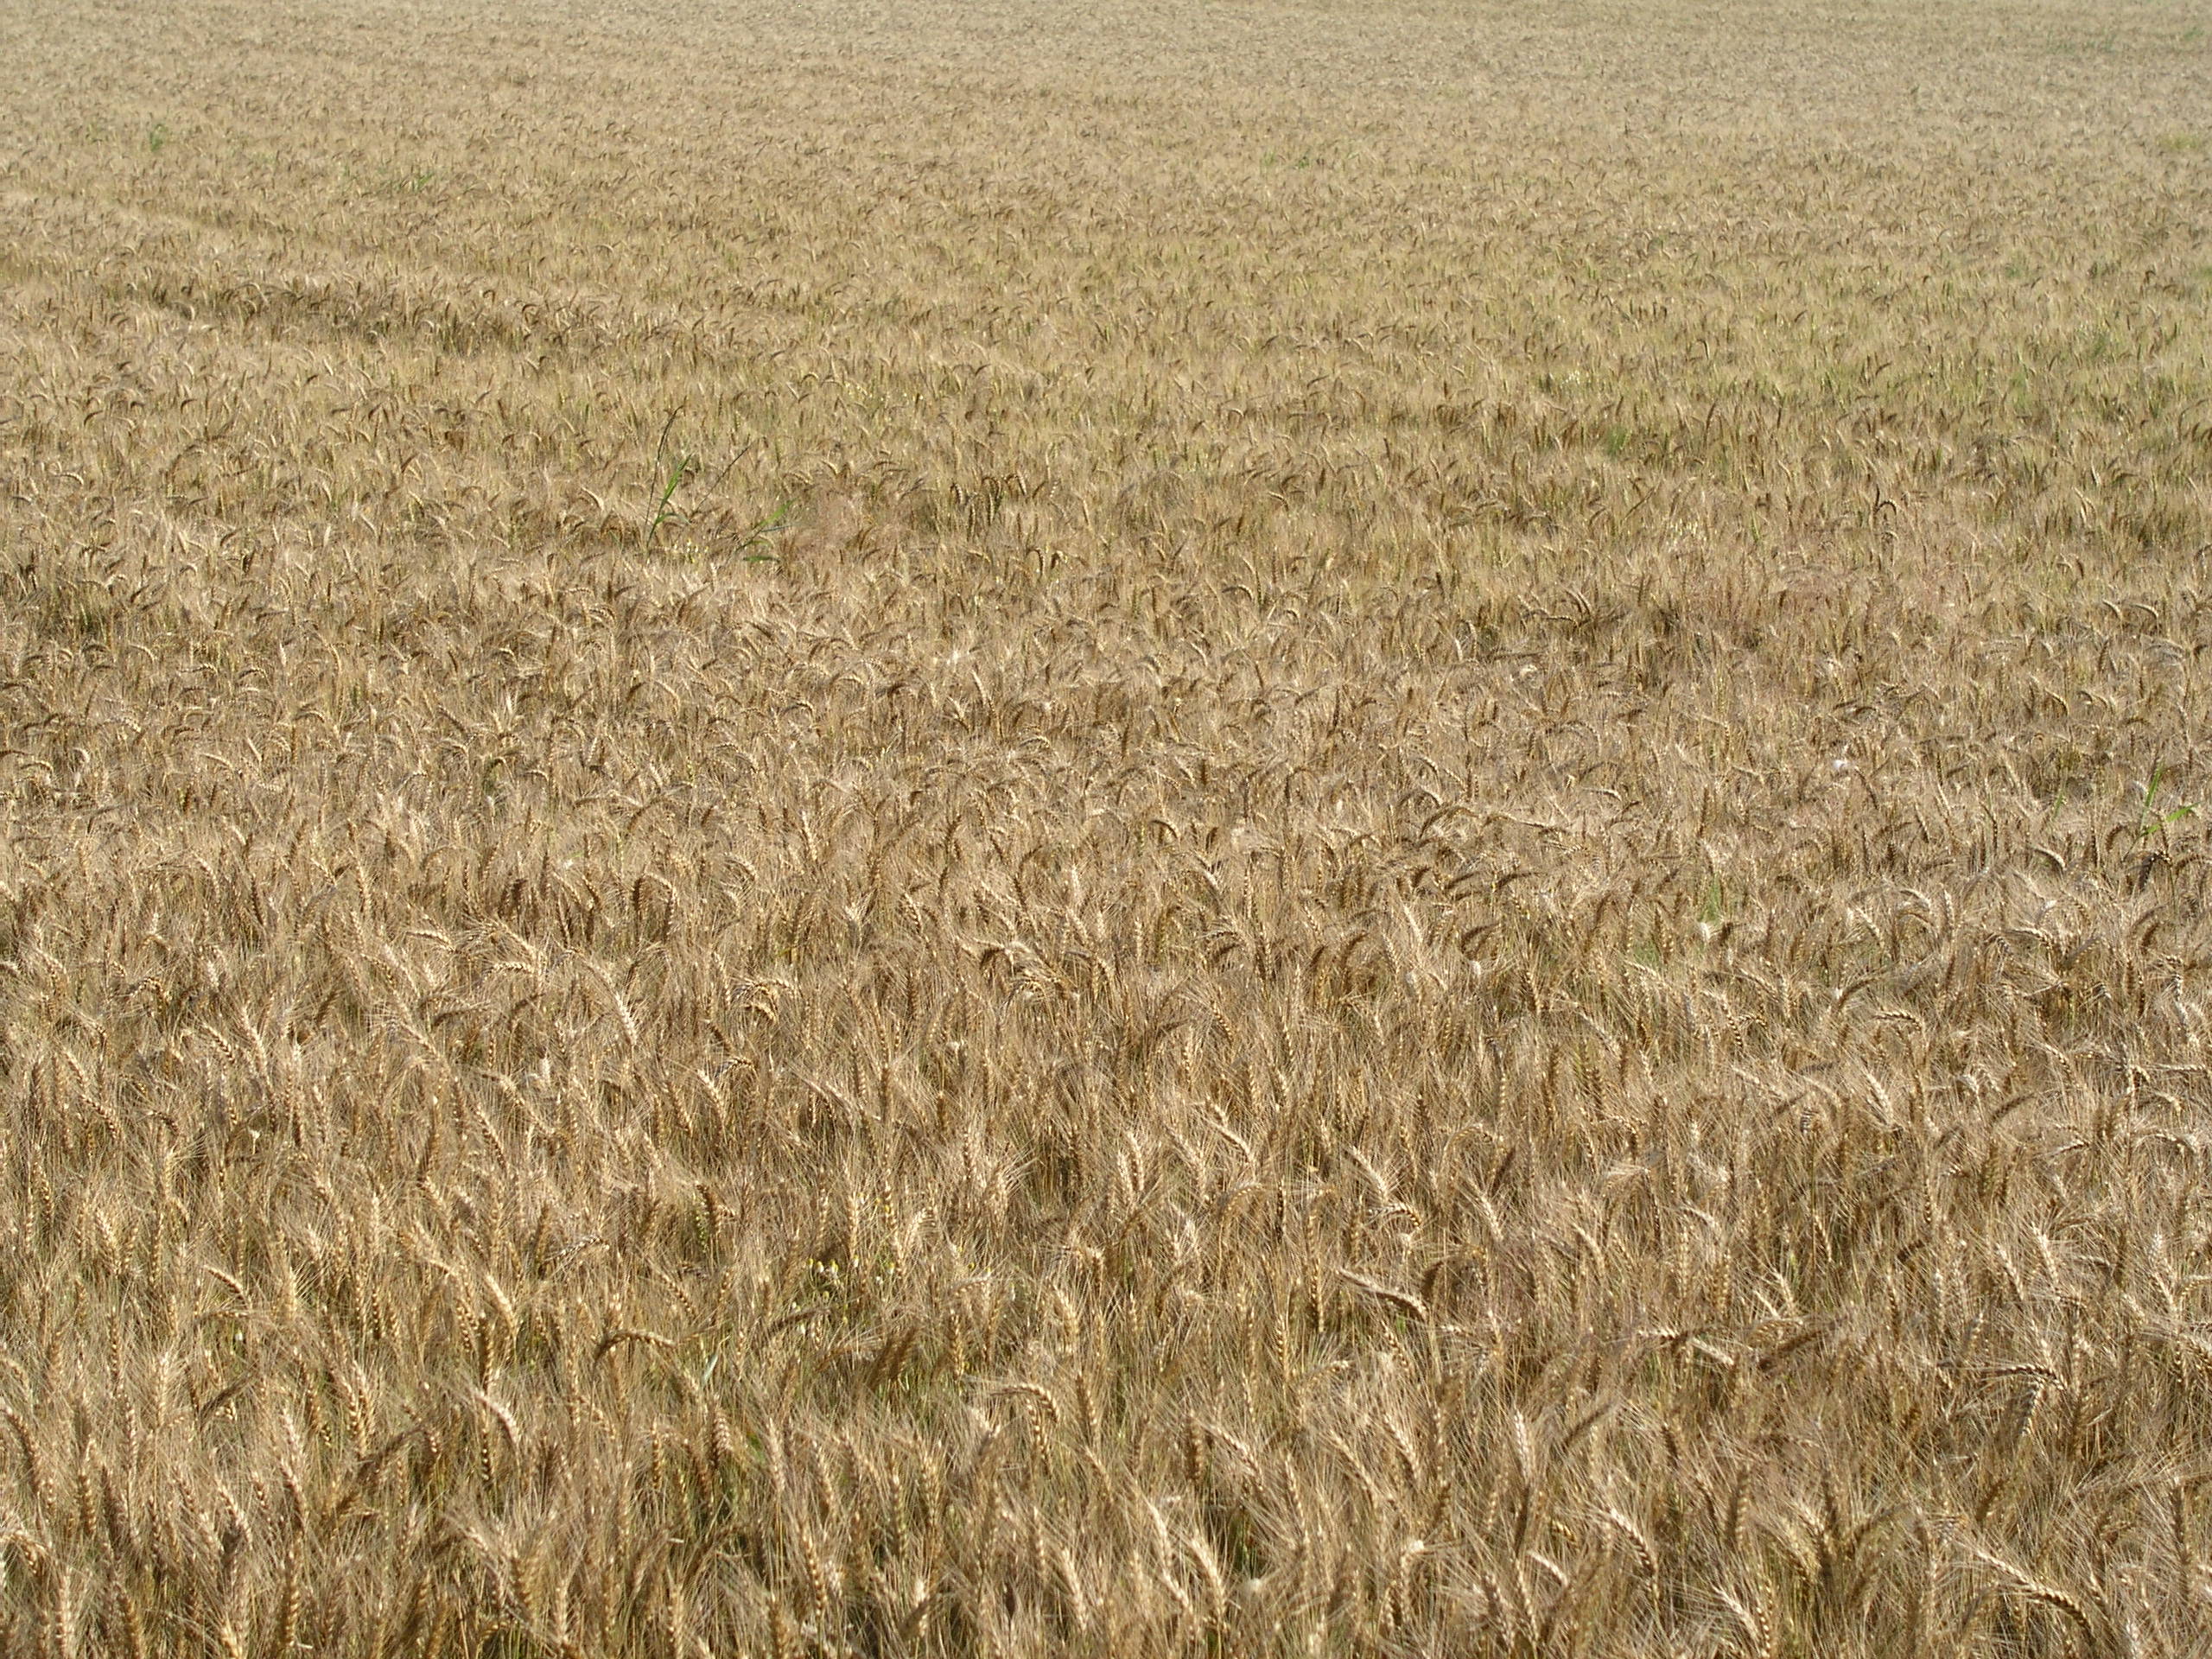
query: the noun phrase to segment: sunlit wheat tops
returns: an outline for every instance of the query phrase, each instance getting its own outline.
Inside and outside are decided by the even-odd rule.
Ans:
[[[2212,1624],[2210,823],[2212,41],[2183,5],[1626,6],[827,4],[0,5],[0,1649],[10,1655],[475,1659],[932,1655],[2191,1656]]]

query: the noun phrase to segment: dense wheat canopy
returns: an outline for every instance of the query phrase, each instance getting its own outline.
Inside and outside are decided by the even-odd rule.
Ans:
[[[2186,4],[1185,0],[664,4],[0,0],[0,1649],[37,1656],[1325,1655],[2183,1656],[2212,1624],[2212,40]]]

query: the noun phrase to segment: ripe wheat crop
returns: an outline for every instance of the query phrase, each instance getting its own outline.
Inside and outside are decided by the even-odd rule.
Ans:
[[[932,1655],[2184,1656],[2212,1629],[2212,41],[2189,4],[1195,0],[738,3],[0,0],[0,1649],[11,1655],[468,1659]]]

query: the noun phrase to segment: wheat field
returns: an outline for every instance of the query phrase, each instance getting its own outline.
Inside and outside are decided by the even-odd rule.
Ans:
[[[2212,40],[2178,0],[1489,3],[455,0],[0,0],[0,1650],[28,1656],[547,1659],[747,1655],[2181,1656],[2212,1630]]]

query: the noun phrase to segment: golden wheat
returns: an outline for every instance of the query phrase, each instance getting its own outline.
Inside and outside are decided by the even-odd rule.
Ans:
[[[939,1653],[2190,1654],[2204,1627],[2212,1443],[2206,645],[2212,643],[2212,41],[2182,4],[1700,5],[918,4],[51,6],[0,0],[0,1645],[10,1653],[569,1656]]]

